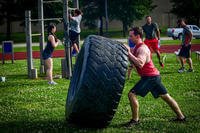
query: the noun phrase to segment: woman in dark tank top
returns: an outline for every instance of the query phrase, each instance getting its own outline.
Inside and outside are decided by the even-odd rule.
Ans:
[[[48,28],[48,37],[47,44],[42,54],[42,58],[43,57],[46,68],[46,74],[48,82],[48,84],[54,85],[57,84],[57,83],[53,81],[52,70],[53,72],[53,65],[52,54],[55,48],[56,47],[57,47],[59,43],[59,38],[58,40],[55,34],[56,30],[56,26],[54,24],[50,24]]]

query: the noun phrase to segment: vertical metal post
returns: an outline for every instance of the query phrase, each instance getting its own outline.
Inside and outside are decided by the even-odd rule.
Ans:
[[[69,19],[68,15],[69,17],[68,8],[68,0],[63,0],[63,18],[64,22],[63,20],[64,28],[64,36],[65,40],[64,42],[65,48],[65,52],[66,56],[65,56],[67,64],[67,70],[66,70],[68,73],[66,78],[71,78],[72,76],[72,70],[71,55],[71,51],[69,37]]]
[[[25,11],[25,25],[26,29],[25,27],[26,32],[25,30],[26,34],[26,40],[27,56],[27,63],[28,73],[28,77],[30,78],[32,77],[31,70],[33,69],[32,54],[32,45],[31,47],[32,43],[31,30],[31,11]]]
[[[79,9],[79,0],[72,0],[74,1],[73,4],[74,2],[74,7]]]
[[[40,37],[40,74],[43,74],[44,72],[44,61],[42,57],[42,53],[44,48],[44,22],[43,18],[44,20],[43,5],[43,0],[38,0],[38,19],[42,19],[39,21],[39,31],[40,29],[39,33],[41,34]]]

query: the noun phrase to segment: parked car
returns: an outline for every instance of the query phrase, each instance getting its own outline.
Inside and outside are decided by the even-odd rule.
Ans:
[[[172,37],[174,40],[177,39],[181,40],[182,38],[182,36],[183,28],[169,28],[168,27],[167,32],[168,37]],[[200,39],[200,28],[198,26],[194,25],[186,25],[189,27],[193,34],[193,37],[197,39]]]

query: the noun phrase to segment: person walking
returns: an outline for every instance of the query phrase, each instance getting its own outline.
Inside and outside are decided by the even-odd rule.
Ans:
[[[183,28],[182,37],[182,42],[180,51],[178,55],[180,60],[181,66],[181,68],[177,71],[180,73],[182,73],[186,71],[185,69],[184,64],[185,61],[188,60],[189,67],[190,67],[187,71],[188,72],[193,72],[194,70],[193,71],[193,66],[191,56],[191,46],[192,34],[191,30],[187,26],[184,19],[180,19],[177,21],[178,27],[179,27]]]
[[[161,60],[160,49],[159,51],[160,47],[159,49],[160,45],[160,32],[157,24],[156,23],[152,23],[152,19],[151,16],[146,16],[146,24],[142,26],[142,28],[145,34],[145,38],[144,43],[148,46],[151,51],[156,53],[157,55],[158,60],[161,67],[164,67],[164,65],[162,61]]]
[[[60,41],[59,38],[58,40],[55,34],[56,30],[56,26],[54,24],[50,24],[48,27],[48,37],[47,44],[44,50],[43,51],[42,56],[45,64],[46,72],[46,79],[48,80],[48,84],[52,85],[56,85],[57,83],[53,81],[53,65],[52,54],[54,50],[58,45]]]
[[[178,116],[172,121],[179,121],[181,122],[186,120],[186,118],[181,111],[178,104],[177,103],[168,93],[166,89],[162,83],[161,80],[160,74],[158,70],[154,65],[151,58],[151,53],[148,47],[143,43],[142,38],[143,32],[142,34],[142,29],[138,27],[133,27],[135,28],[130,29],[129,34],[130,38],[135,44],[134,52],[130,50],[130,47],[125,45],[128,50],[128,55],[129,59],[134,65],[135,66],[137,71],[141,78],[136,84],[130,91],[128,94],[129,99],[132,112],[132,119],[125,126],[130,127],[134,125],[139,124],[139,103],[137,99],[137,95],[144,97],[146,96],[148,92],[151,92],[154,98],[156,98],[161,97],[171,108],[175,113]]]

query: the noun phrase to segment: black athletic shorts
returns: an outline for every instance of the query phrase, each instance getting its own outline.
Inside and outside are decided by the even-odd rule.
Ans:
[[[167,90],[166,89],[161,82],[161,80],[160,76],[153,76],[151,77],[142,77],[138,82],[130,91],[131,92],[137,94],[135,95],[139,95],[143,97],[144,97],[149,93],[147,92],[151,92],[154,97],[154,98],[158,98],[160,94],[161,95],[167,94]]]
[[[186,45],[188,46],[182,45],[181,49],[178,55],[179,56],[186,58],[190,58],[191,56],[191,45]]]
[[[76,32],[72,30],[70,30],[69,32],[70,42],[71,40],[71,44],[72,46],[75,42],[78,46],[78,39],[79,33]]]

